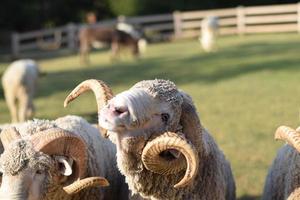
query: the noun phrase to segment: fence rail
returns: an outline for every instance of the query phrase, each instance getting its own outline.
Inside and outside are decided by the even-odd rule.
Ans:
[[[280,32],[300,32],[300,3],[295,4],[274,5],[262,6],[257,6],[245,7],[241,6],[234,8],[199,11],[191,11],[183,12],[177,11],[171,14],[164,14],[133,17],[126,17],[126,22],[138,25],[150,36],[157,39],[166,38],[172,39],[198,37],[200,34],[200,25],[203,18],[209,15],[213,15],[219,17],[220,35],[237,34],[271,33]],[[77,32],[85,24],[68,24],[68,25],[51,29],[35,31],[24,33],[13,33],[11,37],[12,39],[12,53],[15,57],[19,56],[22,52],[37,49],[43,49],[47,45],[59,48],[67,48],[75,50],[77,41]],[[101,26],[113,26],[118,22],[116,18],[111,20],[101,21],[96,25]]]

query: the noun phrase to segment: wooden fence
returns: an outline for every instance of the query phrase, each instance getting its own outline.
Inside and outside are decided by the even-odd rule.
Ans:
[[[208,15],[219,17],[220,35],[237,34],[241,35],[244,34],[264,33],[287,32],[300,32],[300,3],[296,4],[273,5],[267,6],[256,6],[246,7],[240,6],[236,8],[210,10],[202,11],[193,11],[183,12],[177,11],[171,14],[151,15],[147,16],[131,17],[126,18],[125,21],[132,24],[139,25],[152,40],[188,38],[198,37],[200,34],[200,28],[201,20]],[[74,50],[77,46],[77,32],[84,24],[68,24],[68,25],[51,29],[21,33],[16,33],[12,34],[12,52],[14,56],[19,56],[21,52],[38,49],[49,49],[68,48]],[[107,20],[95,24],[99,26],[113,26],[117,23],[117,19]]]

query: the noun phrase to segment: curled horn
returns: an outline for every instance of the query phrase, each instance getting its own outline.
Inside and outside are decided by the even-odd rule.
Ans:
[[[276,130],[275,135],[275,139],[278,140],[280,139],[285,141],[292,146],[299,152],[300,152],[300,133],[293,129],[287,126],[281,126]]]
[[[75,99],[83,93],[87,91],[92,90],[96,98],[98,109],[98,113],[99,113],[103,106],[107,104],[108,100],[110,100],[113,96],[112,90],[110,88],[107,84],[100,80],[93,79],[89,79],[82,82],[67,96],[64,102],[64,107],[66,107],[69,103]],[[99,128],[101,132],[104,137],[108,137],[107,132],[108,131],[104,129],[99,126]]]
[[[176,184],[173,186],[176,188],[184,187],[190,183],[195,177],[197,173],[198,167],[198,162],[199,162],[197,154],[192,145],[188,143],[185,139],[179,136],[177,133],[167,132],[162,135],[147,143],[147,144],[143,150],[142,155],[142,160],[146,168],[156,173],[163,174],[173,174],[178,172],[186,168],[185,174],[183,178]],[[179,159],[168,161],[160,157],[160,153],[166,150],[171,150],[169,149],[174,149],[178,151],[183,154],[186,160],[186,166],[181,163]]]
[[[87,147],[85,143],[82,139],[67,131],[59,128],[53,128],[40,132],[32,136],[31,140],[36,151],[40,151],[51,156],[52,155],[61,155],[65,156],[70,157],[75,161],[75,165],[72,167],[73,171],[72,175],[68,178],[66,182],[71,183],[85,176],[87,165]]]
[[[109,186],[109,182],[104,178],[100,177],[91,177],[76,181],[73,183],[67,186],[63,187],[63,189],[67,194],[71,195],[77,193],[83,189],[90,187],[95,187],[99,186],[104,187]]]
[[[10,128],[3,129],[0,136],[2,144],[4,148],[5,150],[9,144],[13,141],[17,139],[21,138],[20,134],[15,127],[8,127]]]

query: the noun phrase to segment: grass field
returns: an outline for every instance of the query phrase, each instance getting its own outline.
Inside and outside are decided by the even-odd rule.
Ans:
[[[219,40],[219,51],[211,54],[205,54],[201,49],[196,41],[179,41],[179,42],[150,45],[147,54],[137,62],[127,57],[117,63],[111,63],[107,52],[96,52],[91,55],[92,66],[86,67],[80,66],[77,55],[39,60],[42,70],[48,72],[48,76],[44,77],[40,80],[39,92],[35,101],[37,112],[36,117],[52,119],[68,114],[80,115],[91,121],[96,122],[96,106],[94,98],[91,94],[84,95],[65,110],[62,105],[64,98],[73,87],[83,80],[90,78],[102,79],[108,83],[116,93],[128,88],[136,82],[145,79],[162,78],[171,80],[192,96],[200,114],[202,123],[212,134],[232,165],[237,187],[237,194],[240,200],[253,199],[260,199],[265,177],[269,166],[282,142],[276,142],[273,138],[274,131],[278,126],[283,124],[297,127],[300,123],[299,115],[300,107],[300,41],[300,35],[292,34],[279,34],[277,35],[262,35],[238,37],[224,37]],[[4,102],[2,89],[0,89],[0,123],[7,123],[9,119],[8,111]],[[0,73],[2,73],[7,63],[0,63]]]

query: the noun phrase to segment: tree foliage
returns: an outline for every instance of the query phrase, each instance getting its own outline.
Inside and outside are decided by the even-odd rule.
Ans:
[[[162,0],[75,0],[23,0],[1,0],[0,13],[0,32],[7,31],[24,31],[62,25],[72,22],[83,22],[85,14],[88,12],[93,11],[97,14],[98,20],[124,15],[128,16],[135,15],[155,14],[164,13],[169,13],[178,10],[184,11],[187,10],[212,9],[217,8],[232,7],[240,5],[246,5],[244,6],[255,5],[275,4],[284,3],[295,3],[295,0],[253,0],[249,1],[239,0],[232,1],[224,0],[174,0],[170,1]]]

